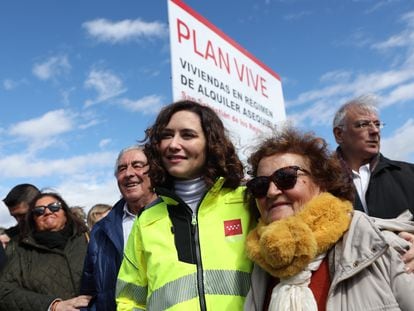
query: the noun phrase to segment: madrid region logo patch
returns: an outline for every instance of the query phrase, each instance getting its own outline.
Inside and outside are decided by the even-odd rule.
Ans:
[[[235,219],[231,220],[225,220],[224,223],[224,232],[226,237],[241,235],[242,235],[243,232],[242,229],[241,219]]]

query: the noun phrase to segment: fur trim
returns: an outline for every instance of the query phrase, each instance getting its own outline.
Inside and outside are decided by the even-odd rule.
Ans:
[[[278,278],[286,278],[295,275],[301,271],[318,255],[325,252],[337,242],[348,228],[351,220],[352,206],[351,202],[341,200],[328,193],[322,193],[307,203],[301,211],[294,215],[280,220],[266,226],[260,218],[257,227],[250,232],[246,241],[246,246],[248,257],[272,275]]]

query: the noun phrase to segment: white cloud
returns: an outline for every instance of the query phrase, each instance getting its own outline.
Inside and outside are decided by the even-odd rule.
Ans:
[[[345,46],[349,46],[362,48],[371,45],[373,40],[368,33],[367,33],[362,29],[358,29],[351,33],[349,37],[341,40],[338,40],[334,41],[334,45],[339,46],[337,47]]]
[[[72,130],[73,126],[73,115],[68,111],[62,109],[58,110],[50,111],[39,117],[24,121],[15,124],[10,127],[9,132],[11,135],[20,137],[26,139],[33,139],[37,141],[50,137],[56,136]]]
[[[166,36],[168,32],[165,24],[157,21],[153,22],[146,22],[139,19],[132,20],[128,19],[115,22],[105,19],[97,19],[83,23],[83,28],[85,28],[89,35],[101,42],[117,43],[146,38],[150,39],[153,38],[160,38]]]
[[[386,107],[397,103],[401,103],[406,102],[410,100],[414,100],[414,82],[411,82],[411,83],[400,85],[394,89],[387,95],[382,98],[381,107]]]
[[[42,63],[36,63],[33,67],[32,71],[35,76],[42,80],[47,80],[55,77],[61,75],[69,73],[71,69],[71,66],[66,55],[62,55],[58,56],[54,56]]]
[[[117,186],[115,178],[113,176],[109,178],[101,181],[82,181],[84,182],[74,181],[69,179],[57,186],[57,190],[70,206],[83,206],[86,214],[93,205],[100,203],[112,205],[119,200],[121,196]]]
[[[360,72],[356,73],[351,71],[340,70],[328,72],[321,76],[320,81],[323,85],[319,88],[315,89],[300,94],[295,99],[286,101],[287,108],[293,110],[298,106],[305,109],[297,113],[290,114],[296,122],[300,124],[307,123],[314,125],[329,125],[332,119],[333,114],[339,105],[352,98],[362,94],[372,93],[376,94],[381,98],[380,107],[384,108],[392,105],[406,103],[414,98],[414,12],[409,12],[403,16],[401,20],[407,24],[407,28],[400,33],[389,38],[380,43],[374,44],[370,47],[378,49],[379,48],[384,50],[396,47],[405,47],[407,53],[404,61],[400,62],[400,66],[394,66],[393,69],[366,73]]]
[[[93,120],[89,120],[80,124],[79,125],[79,129],[80,129],[84,130],[97,125],[103,122],[97,119],[91,119]]]
[[[141,112],[145,114],[153,114],[158,113],[162,106],[162,97],[157,95],[150,95],[137,100],[123,99],[120,100],[120,104],[128,110],[135,112]]]
[[[3,88],[6,90],[11,90],[13,89],[17,86],[17,82],[14,81],[10,79],[7,79],[3,80]]]
[[[89,74],[87,79],[84,83],[85,88],[94,89],[98,93],[96,98],[87,100],[84,104],[87,106],[106,101],[115,97],[125,92],[127,88],[124,88],[122,80],[117,76],[111,72],[107,70],[97,70],[93,69]]]
[[[36,159],[21,154],[15,155],[0,159],[0,170],[5,178],[16,178],[35,181],[37,177],[50,177],[46,179],[51,184],[42,184],[41,187],[60,193],[67,203],[71,206],[77,205],[85,207],[85,213],[95,204],[100,203],[104,203],[112,205],[121,197],[113,173],[113,167],[116,157],[116,153],[106,152],[103,153],[93,153],[81,156],[58,160]],[[0,224],[6,228],[15,224],[14,218],[9,215],[6,207],[0,201]],[[10,189],[1,189],[1,193],[6,194]]]
[[[108,167],[112,173],[112,168],[116,155],[111,152],[103,152],[101,153],[92,153],[69,158],[51,159],[38,159],[29,154],[21,153],[7,156],[3,156],[0,160],[0,170],[4,178],[20,178],[24,179],[51,176],[56,177],[58,173],[59,178],[70,176],[72,179],[75,174],[84,174],[85,178],[96,175],[98,174],[87,174],[92,170],[97,170]]]
[[[99,146],[101,149],[104,148],[110,144],[112,140],[108,138],[107,139],[103,139],[99,142]]]
[[[402,160],[407,159],[414,156],[414,144],[409,143],[413,141],[414,133],[414,119],[410,118],[406,122],[403,126],[394,131],[393,136],[386,138],[382,137],[381,142],[381,152],[387,157],[398,160]]]
[[[15,80],[6,78],[2,81],[3,89],[7,91],[10,91],[15,89],[20,86],[26,84],[27,86],[28,82],[26,79],[21,79]]]
[[[336,70],[334,71],[328,72],[322,75],[320,79],[321,82],[345,82],[349,80],[351,78],[352,74],[350,71],[342,70]]]
[[[366,10],[366,13],[369,14],[381,9],[385,8],[390,5],[395,4],[393,3],[401,1],[399,0],[384,0],[378,1],[380,0],[372,2],[375,4],[372,7]]]

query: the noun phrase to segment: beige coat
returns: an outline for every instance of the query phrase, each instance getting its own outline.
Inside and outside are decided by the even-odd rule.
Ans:
[[[414,274],[408,274],[404,272],[404,266],[399,253],[408,248],[409,244],[392,232],[379,230],[408,231],[413,233],[414,227],[413,223],[409,221],[411,214],[404,214],[397,220],[390,219],[386,220],[371,218],[361,212],[355,211],[349,230],[336,244],[329,253],[329,265],[331,284],[327,299],[327,311],[362,311],[385,310],[414,310]],[[259,267],[255,265],[252,275],[252,281],[251,288],[246,298],[244,310],[262,311],[265,296],[268,274]]]

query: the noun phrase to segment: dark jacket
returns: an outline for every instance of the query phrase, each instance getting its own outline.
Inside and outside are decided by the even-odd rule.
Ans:
[[[97,310],[101,311],[108,310],[116,310],[115,297],[115,290],[117,277],[123,256],[123,246],[124,242],[122,220],[123,222],[123,210],[125,202],[123,199],[116,203],[108,215],[93,226],[90,240],[84,264],[84,268],[82,278],[81,294],[90,295],[94,296],[89,306],[88,310]]]
[[[410,210],[414,215],[414,164],[398,161],[394,161],[387,158],[380,154],[378,161],[372,172],[368,188],[366,194],[366,199],[369,215],[375,217],[388,219],[396,217],[406,210]],[[358,196],[356,195],[355,208],[363,211],[362,204]]]
[[[72,234],[63,250],[57,249],[49,249],[48,247],[38,244],[30,234],[18,243],[4,270],[0,278],[0,310],[4,311],[21,310],[36,310],[43,311],[47,310],[52,301],[57,298],[65,300],[73,297],[79,294],[83,263],[87,247],[87,240],[84,233],[77,233],[74,229]]]
[[[414,164],[398,161],[391,160],[380,154],[376,158],[371,161],[371,175],[367,191],[365,197],[369,215],[375,217],[387,219],[396,217],[408,209],[414,215]],[[336,153],[344,169],[348,173],[350,182],[352,182],[352,172],[346,163],[342,156],[341,150],[338,146]],[[355,195],[354,208],[364,212],[362,204],[357,192],[355,190]]]
[[[0,274],[3,267],[6,263],[7,259],[6,254],[4,249],[1,244],[0,247]]]

